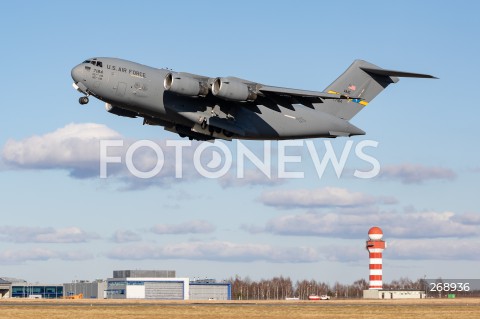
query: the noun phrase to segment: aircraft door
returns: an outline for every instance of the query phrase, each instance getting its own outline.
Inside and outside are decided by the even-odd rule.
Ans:
[[[124,96],[126,91],[127,84],[123,82],[119,82],[117,88],[117,95],[122,96]]]

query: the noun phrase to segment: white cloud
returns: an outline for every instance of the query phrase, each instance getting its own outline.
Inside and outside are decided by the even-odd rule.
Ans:
[[[353,192],[343,188],[325,187],[326,188],[313,189],[275,190],[263,192],[259,199],[265,205],[283,208],[294,208],[301,207],[305,208],[324,207],[346,207],[365,206],[374,204],[378,202],[384,202],[386,199],[379,199],[367,194],[359,192]]]
[[[53,132],[38,136],[33,136],[20,141],[12,140],[8,140],[2,151],[2,157],[4,162],[14,167],[26,169],[65,169],[69,171],[72,176],[81,178],[85,177],[98,176],[99,164],[99,141],[102,139],[110,139],[121,138],[118,133],[104,125],[91,123],[79,124],[72,123]]]
[[[255,234],[264,233],[266,228],[258,226],[251,224],[242,224],[240,227],[240,229],[247,232],[251,234]]]
[[[77,227],[70,227],[57,229],[50,227],[25,227],[3,226],[0,229],[0,241],[3,241],[19,243],[85,243],[100,237],[94,233],[89,233]]]
[[[55,253],[55,258],[66,261],[79,261],[93,259],[94,255],[92,253],[85,251],[81,250],[77,250],[75,251],[60,251]]]
[[[464,213],[466,214],[457,215],[453,216],[452,219],[457,222],[469,225],[480,225],[480,213],[474,214],[476,213]]]
[[[464,239],[450,240],[443,239],[439,240],[425,239],[420,240],[402,239],[397,239],[389,242],[385,253],[388,258],[397,259],[411,259],[415,260],[419,259],[442,260],[471,260],[480,261],[480,241],[476,240],[468,240]]]
[[[227,174],[218,180],[220,184],[223,188],[235,187],[254,186],[274,186],[279,185],[286,182],[286,179],[281,179],[275,176],[271,176],[269,177],[262,173],[261,171],[253,169],[249,169],[244,171],[244,177],[240,178],[234,173]]]
[[[172,180],[181,181],[199,177],[191,164],[195,148],[199,143],[193,142],[191,147],[183,147],[183,179],[175,179],[175,169],[178,164],[175,154],[175,147],[166,147],[166,141],[154,141],[163,151],[165,158],[161,172],[157,176],[147,179],[138,178],[129,171],[126,165],[126,151],[135,141],[125,138],[120,134],[104,125],[92,123],[83,123],[77,124],[73,123],[44,135],[34,136],[17,141],[9,140],[4,146],[1,152],[3,162],[7,167],[19,169],[35,169],[39,170],[54,169],[60,169],[68,171],[71,177],[78,178],[100,178],[100,140],[117,140],[123,143],[123,146],[107,146],[107,156],[112,157],[119,157],[122,163],[107,163],[107,178],[121,182],[123,190],[133,190],[142,189],[152,186],[169,186]],[[145,172],[151,171],[158,163],[157,155],[150,147],[138,147],[133,155],[133,164],[138,171]]]
[[[58,259],[66,261],[75,261],[93,259],[93,254],[83,251],[56,251],[44,248],[31,248],[27,250],[9,249],[0,251],[0,264],[19,264],[24,263],[30,261],[45,261],[54,259]]]
[[[480,230],[477,225],[472,225],[467,221],[463,220],[462,215],[447,211],[443,212],[427,211],[422,212],[413,212],[388,216],[384,217],[392,237],[403,238],[428,238],[451,237],[470,237],[480,235]]]
[[[436,167],[429,167],[419,164],[414,164],[406,163],[404,164],[383,166],[377,178],[381,179],[390,180],[399,180],[405,184],[420,184],[426,181],[435,180],[448,180],[450,181],[456,179],[456,173],[450,169],[446,168]]]
[[[157,234],[192,234],[211,233],[215,230],[215,226],[206,221],[200,220],[195,220],[173,225],[171,224],[158,224],[152,227],[151,231]]]
[[[365,237],[369,227],[364,215],[358,214],[324,213],[308,212],[302,214],[281,216],[270,220],[265,227],[265,231],[279,235],[308,236],[314,236],[344,238],[360,238]]]
[[[264,231],[279,235],[332,237],[337,238],[366,238],[368,229],[374,225],[379,226],[383,229],[385,238],[422,238],[471,237],[480,236],[480,230],[478,225],[470,223],[472,217],[463,218],[461,214],[456,214],[452,212],[436,212],[432,211],[418,212],[395,212],[368,210],[362,213],[357,210],[353,212],[346,210],[335,212],[323,213],[311,212],[295,215],[287,215],[275,218],[269,221],[265,227]]]
[[[60,169],[68,171],[73,178],[85,178],[100,177],[100,140],[120,140],[124,143],[122,147],[108,147],[108,156],[120,156],[122,164],[108,163],[108,177],[120,182],[123,190],[136,190],[154,186],[169,187],[173,181],[179,182],[202,178],[195,168],[193,159],[195,151],[201,142],[192,142],[190,146],[182,147],[183,158],[176,158],[175,146],[166,146],[167,140],[153,141],[162,150],[165,158],[162,169],[157,176],[147,179],[138,178],[128,171],[125,162],[125,155],[128,148],[136,141],[125,137],[104,125],[92,123],[72,123],[56,130],[42,135],[29,137],[22,140],[8,140],[1,151],[3,163],[12,168],[21,169]],[[378,200],[372,197],[361,193],[357,193],[338,188],[326,188],[313,190],[280,191],[277,196],[284,197],[283,207],[315,207],[367,205]],[[397,179],[405,183],[419,183],[429,180],[451,180],[456,177],[455,173],[448,169],[424,166],[417,164],[403,164],[382,167],[379,179]],[[261,172],[251,168],[246,170],[244,178],[238,178],[230,173],[217,180],[222,187],[267,186],[278,185],[286,181],[275,177],[268,178]],[[148,147],[140,147],[135,151],[133,159],[134,166],[141,172],[150,172],[158,162],[156,153]],[[204,169],[206,163],[212,158],[211,154],[219,154],[218,149],[214,148],[207,148],[200,160]],[[274,193],[264,193],[261,199],[268,204],[277,201]],[[182,164],[182,178],[176,178],[176,169]]]
[[[348,245],[341,245],[335,244],[326,246],[322,246],[321,251],[325,254],[326,260],[336,262],[353,262],[365,260],[368,264],[368,253],[365,248],[365,241],[359,241]]]
[[[128,230],[118,230],[116,231],[115,231],[111,238],[112,241],[116,243],[123,243],[141,241],[142,237],[138,234],[135,232]]]
[[[468,170],[475,173],[480,173],[480,166],[475,167]]]
[[[275,263],[307,263],[323,261],[340,262],[351,262],[364,261],[368,264],[368,254],[365,249],[365,242],[361,241],[350,244],[337,244],[321,245],[315,248],[303,246],[297,247],[282,247],[265,244],[241,244],[224,241],[212,241],[208,242],[191,242],[163,245],[143,244],[120,246],[105,254],[108,258],[116,260],[197,260],[228,262],[248,262],[261,261]],[[480,242],[469,240],[425,239],[420,240],[408,239],[393,239],[387,241],[387,247],[384,253],[384,258],[388,259],[417,260],[480,260]]]
[[[454,240],[448,239],[430,239],[395,239],[387,240],[387,247],[383,253],[385,260],[449,260],[458,261],[463,260],[476,261],[480,261],[480,242],[469,239],[458,239]],[[365,241],[356,241],[349,245],[345,244],[334,244],[320,247],[318,250],[325,256],[325,260],[336,262],[364,262],[366,266],[368,263],[368,253],[365,248]]]
[[[139,190],[154,186],[169,187],[173,181],[177,183],[203,178],[194,165],[194,153],[201,142],[180,140],[191,144],[182,147],[182,157],[177,159],[176,148],[171,145],[167,146],[167,140],[149,141],[142,141],[124,137],[120,134],[104,125],[91,123],[83,123],[79,124],[71,123],[52,132],[19,140],[8,140],[1,151],[3,169],[13,168],[18,169],[52,170],[57,169],[68,171],[73,178],[100,178],[100,140],[112,140],[119,141],[124,146],[107,146],[107,156],[120,158],[121,163],[107,163],[107,178],[120,183],[120,190]],[[159,173],[155,176],[145,179],[139,178],[129,170],[126,164],[126,158],[127,150],[136,142],[146,142],[150,145],[140,146],[133,151],[133,165],[139,172],[150,172],[158,164],[162,165]],[[218,180],[223,187],[227,187],[273,183],[277,184],[278,180],[260,179],[247,170],[245,179],[236,180],[229,177]],[[215,154],[220,154],[215,146],[202,151],[199,163],[204,169]],[[152,143],[159,147],[164,156],[164,161],[159,160],[156,153],[152,148]],[[176,169],[181,167],[182,178],[177,178]],[[222,165],[215,169],[220,169],[225,163],[225,158],[221,158]]]
[[[152,244],[124,246],[114,249],[106,255],[111,259],[130,260],[157,259],[178,259],[235,262],[265,261],[279,263],[305,263],[317,261],[321,259],[320,255],[315,249],[307,247],[277,247],[269,245],[257,244],[240,244],[224,241],[212,241],[210,242],[191,242],[156,246]]]

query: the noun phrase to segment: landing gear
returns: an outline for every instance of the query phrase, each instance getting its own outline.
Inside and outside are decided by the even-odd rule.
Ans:
[[[81,97],[79,99],[79,103],[82,105],[84,105],[88,103],[89,102],[89,98],[86,96]]]
[[[201,128],[204,129],[206,129],[207,125],[207,120],[205,117],[201,124]]]
[[[223,132],[223,134],[227,137],[231,137],[235,134],[231,132],[224,129]]]

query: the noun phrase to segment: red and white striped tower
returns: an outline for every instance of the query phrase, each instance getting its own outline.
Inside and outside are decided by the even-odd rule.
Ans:
[[[368,233],[369,240],[366,243],[366,248],[369,252],[369,270],[370,268],[369,277],[369,289],[373,289],[382,290],[382,252],[386,247],[386,243],[382,240],[383,234],[382,230],[378,227],[371,227]]]

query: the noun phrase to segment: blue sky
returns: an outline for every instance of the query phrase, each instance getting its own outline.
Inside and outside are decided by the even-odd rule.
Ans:
[[[477,278],[480,264],[480,212],[478,195],[480,160],[476,128],[480,112],[475,95],[479,86],[478,2],[405,1],[396,3],[378,1],[308,2],[264,2],[244,1],[234,4],[218,1],[132,2],[104,2],[84,1],[80,3],[26,1],[3,3],[0,18],[2,41],[0,161],[0,276],[20,277],[30,281],[56,282],[110,277],[113,269],[175,269],[180,276],[225,278],[237,274],[257,279],[278,275],[345,283],[368,277],[368,255],[364,247],[369,226],[382,226],[389,246],[385,252],[384,275],[386,281],[401,277]],[[71,86],[70,68],[87,58],[97,56],[119,57],[148,65],[216,77],[231,75],[273,85],[322,91],[358,57],[385,68],[433,74],[440,80],[404,79],[387,89],[350,122],[368,132],[366,136],[351,138],[355,145],[366,139],[378,141],[379,147],[367,151],[381,163],[381,174],[371,181],[353,178],[348,173],[337,179],[331,166],[320,180],[303,146],[293,150],[305,156],[297,167],[305,171],[305,179],[266,180],[255,170],[244,180],[229,179],[213,180],[191,175],[179,180],[164,175],[156,179],[148,187],[122,172],[102,180],[95,174],[84,174],[99,168],[94,146],[99,136],[116,135],[130,142],[148,138],[162,143],[179,137],[158,127],[141,126],[141,121],[117,117],[106,112],[101,101],[93,100],[85,107],[77,103],[79,95]],[[348,169],[364,169],[365,163],[349,157]],[[340,153],[348,139],[331,141],[335,149]],[[262,142],[243,142],[261,153]],[[325,145],[323,140],[313,141],[319,150]],[[236,142],[225,144],[235,152]]]

